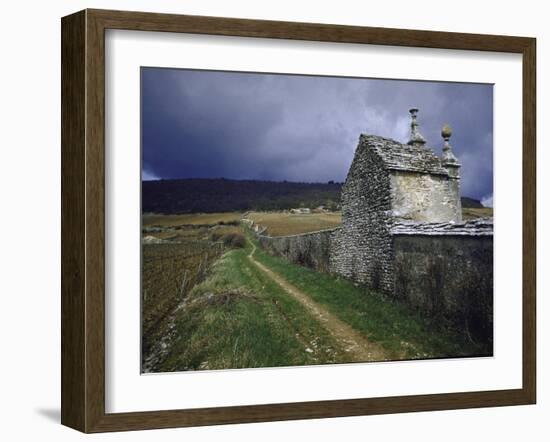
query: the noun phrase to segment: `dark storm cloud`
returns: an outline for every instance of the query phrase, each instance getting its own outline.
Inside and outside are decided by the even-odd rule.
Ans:
[[[144,178],[186,178],[190,177],[279,180],[321,182],[330,180],[343,181],[353,157],[359,133],[372,133],[406,142],[409,129],[409,107],[419,107],[421,131],[438,155],[441,149],[440,129],[445,122],[454,128],[451,140],[456,155],[462,163],[462,194],[479,198],[492,196],[492,86],[473,84],[255,74],[144,68],[142,72],[142,138]]]

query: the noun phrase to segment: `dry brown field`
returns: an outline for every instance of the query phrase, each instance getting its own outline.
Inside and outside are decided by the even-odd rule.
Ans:
[[[464,220],[466,220],[483,217],[493,217],[493,208],[487,207],[483,207],[485,208],[463,208],[462,211],[462,215]]]
[[[305,233],[328,229],[336,227],[341,224],[341,213],[337,212],[330,212],[303,214],[292,214],[288,212],[252,212],[247,215],[247,218],[262,226],[267,228],[267,233],[272,236],[281,236]]]
[[[192,214],[172,215],[150,214],[144,214],[142,217],[142,223],[144,227],[160,226],[165,227],[171,227],[183,225],[213,225],[222,222],[228,223],[229,222],[239,221],[241,217],[241,213],[235,212],[226,212],[224,213],[202,213]]]

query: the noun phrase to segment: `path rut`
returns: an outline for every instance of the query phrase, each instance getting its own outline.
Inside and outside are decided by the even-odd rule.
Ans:
[[[343,348],[354,361],[383,361],[392,359],[382,347],[370,341],[362,334],[338,318],[312,299],[305,293],[290,283],[280,275],[255,259],[254,254],[256,250],[256,246],[250,241],[252,249],[248,256],[250,261],[281,287],[286,292],[297,300],[307,309],[310,314],[320,322],[333,337],[338,344]]]

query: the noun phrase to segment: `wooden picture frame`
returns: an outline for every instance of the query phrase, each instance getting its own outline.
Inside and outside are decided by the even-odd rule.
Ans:
[[[535,308],[536,274],[536,40],[532,38],[302,23],[100,10],[85,10],[62,18],[62,407],[61,416],[62,424],[84,432],[97,432],[333,417],[528,404],[536,403],[536,312]],[[297,40],[516,53],[522,55],[523,73],[523,226],[523,383],[519,389],[307,402],[122,413],[105,413],[105,98],[105,29],[154,31]]]

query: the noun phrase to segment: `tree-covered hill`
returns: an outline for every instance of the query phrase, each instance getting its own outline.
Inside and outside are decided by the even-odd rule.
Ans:
[[[172,180],[142,181],[142,209],[144,213],[149,212],[170,214],[177,213],[242,211],[253,210],[279,210],[302,207],[314,208],[322,205],[335,210],[340,200],[341,183],[303,183],[244,180],[214,179],[178,179]]]
[[[260,211],[273,210],[281,210],[304,207],[311,208],[322,206],[332,210],[339,208],[342,183],[333,182],[323,183],[311,183],[283,182],[248,180],[234,180],[222,179],[182,179],[147,181],[142,181],[142,212],[170,214],[203,212],[204,213],[256,210]],[[462,206],[466,208],[483,207],[479,201],[471,198],[462,197]]]

